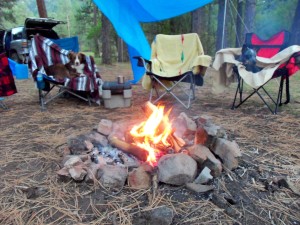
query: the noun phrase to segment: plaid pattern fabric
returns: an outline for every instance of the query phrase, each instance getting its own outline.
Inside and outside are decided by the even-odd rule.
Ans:
[[[69,62],[68,55],[69,51],[61,48],[51,40],[39,35],[35,35],[32,40],[32,46],[29,53],[31,61],[30,66],[34,80],[36,79],[37,72],[40,71],[46,75],[44,67],[59,63],[65,64]],[[76,91],[84,91],[89,92],[94,99],[96,101],[100,99],[99,95],[98,86],[102,84],[102,80],[94,61],[93,57],[89,56],[86,56],[86,63],[84,68],[84,72],[85,76],[82,76],[70,79],[66,78],[64,82],[64,86]]]
[[[15,84],[13,75],[11,70],[9,66],[8,58],[7,58],[5,53],[1,53],[3,54],[0,54],[0,96],[9,96],[14,94],[17,93],[16,85]]]

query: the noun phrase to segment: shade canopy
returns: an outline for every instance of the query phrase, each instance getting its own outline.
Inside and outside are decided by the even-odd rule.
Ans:
[[[179,0],[173,1],[169,0],[108,0],[110,1],[102,0],[93,0],[102,13],[103,12],[112,23],[117,33],[127,44],[134,77],[133,83],[137,82],[141,79],[145,72],[144,68],[135,66],[137,63],[133,56],[142,56],[143,58],[150,59],[151,51],[150,45],[148,42],[140,24],[142,22],[154,22],[163,20],[178,16],[185,13],[192,11],[208,3],[212,2],[212,0]]]

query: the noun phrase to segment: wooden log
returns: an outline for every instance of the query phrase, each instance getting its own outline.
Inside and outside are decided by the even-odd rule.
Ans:
[[[111,137],[109,140],[110,144],[115,147],[124,152],[127,153],[131,154],[138,158],[138,159],[142,161],[146,161],[148,156],[148,151],[139,147],[139,146],[125,142],[121,140],[116,137]]]
[[[177,152],[186,144],[184,140],[178,137],[173,133],[176,131],[171,131],[173,132],[169,135],[168,139],[171,144],[173,149]],[[142,107],[142,108],[148,118],[152,114],[153,112],[153,111],[157,109],[157,107],[149,101],[147,101]],[[163,128],[167,125],[163,123],[166,121],[162,121],[161,125],[159,125],[163,127],[160,129],[165,129]],[[167,147],[166,145],[165,147]]]

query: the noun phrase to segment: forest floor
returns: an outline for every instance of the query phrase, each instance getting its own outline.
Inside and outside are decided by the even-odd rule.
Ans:
[[[204,194],[198,194],[181,187],[159,184],[156,196],[152,195],[151,189],[135,191],[126,186],[119,192],[110,192],[95,184],[60,181],[56,173],[60,168],[63,152],[69,135],[85,134],[93,129],[102,118],[114,121],[142,118],[141,107],[148,99],[148,95],[139,84],[133,86],[132,106],[128,108],[106,109],[102,106],[93,105],[89,107],[85,101],[61,98],[49,104],[46,112],[40,112],[37,91],[31,78],[24,80],[16,80],[18,93],[5,99],[8,110],[0,109],[0,153],[0,224],[107,224],[151,224],[147,218],[147,212],[165,206],[172,209],[174,216],[172,224],[287,224],[300,225],[300,200],[299,196],[300,182],[300,94],[299,90],[300,82],[299,75],[291,78],[291,86],[292,99],[290,104],[281,107],[278,115],[272,115],[259,99],[255,97],[236,110],[230,110],[235,90],[233,86],[223,93],[218,95],[211,93],[211,84],[212,74],[207,74],[204,87],[197,87],[196,99],[189,110],[169,99],[173,108],[171,117],[183,112],[190,116],[208,115],[216,125],[223,127],[231,140],[235,140],[240,147],[242,154],[238,168],[233,171],[223,171],[221,176],[213,180],[214,190]],[[118,75],[124,75],[127,79],[131,79],[131,71],[128,64],[117,64],[109,66],[100,66],[100,72],[105,80],[115,80]]]

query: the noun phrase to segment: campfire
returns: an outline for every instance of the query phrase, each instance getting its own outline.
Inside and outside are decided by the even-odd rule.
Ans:
[[[156,106],[148,102],[142,107],[146,117],[145,120],[137,122],[101,120],[96,130],[86,135],[70,138],[65,153],[62,168],[58,173],[60,177],[89,182],[98,180],[104,187],[115,188],[124,186],[126,181],[132,188],[149,188],[154,181],[175,185],[186,185],[189,189],[200,192],[213,189],[212,185],[207,185],[211,179],[220,175],[223,168],[232,169],[238,167],[238,158],[241,154],[238,146],[235,141],[228,141],[226,131],[222,128],[212,123],[211,119],[204,116],[199,116],[192,119],[184,113],[170,120],[171,109],[167,110],[162,105]]]
[[[130,136],[129,140],[132,144],[137,146],[142,149],[147,151],[147,162],[152,166],[157,166],[157,160],[162,156],[168,153],[178,152],[185,143],[182,139],[177,138],[174,134],[174,128],[172,128],[172,124],[169,119],[169,115],[171,111],[171,109],[164,113],[165,106],[155,106],[149,102],[147,102],[144,108],[146,114],[149,118],[139,124],[133,126],[133,127],[130,131]],[[139,149],[135,151],[140,151]]]

